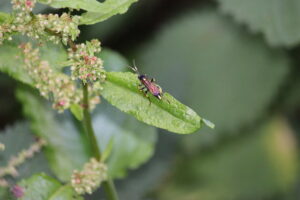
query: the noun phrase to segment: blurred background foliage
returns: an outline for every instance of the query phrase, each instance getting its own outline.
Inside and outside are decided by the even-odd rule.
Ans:
[[[108,69],[114,71],[126,70],[125,66],[134,60],[142,72],[154,77],[163,89],[217,125],[213,131],[205,128],[191,135],[178,135],[144,125],[121,113],[116,111],[104,102],[94,113],[94,127],[105,135],[99,140],[104,148],[109,142],[109,138],[113,136],[115,148],[109,163],[117,167],[112,169],[113,176],[118,177],[117,186],[121,199],[140,200],[156,199],[161,200],[245,200],[249,199],[288,200],[300,199],[299,163],[300,81],[299,59],[300,51],[300,1],[256,0],[159,0],[141,1],[132,6],[126,14],[115,16],[104,22],[91,26],[82,26],[79,42],[99,37],[105,50],[101,53]],[[0,154],[0,158],[5,162],[9,156],[25,148],[30,132],[24,116],[28,117],[35,134],[56,134],[63,138],[54,141],[45,152],[52,169],[67,169],[63,162],[77,151],[71,146],[86,149],[83,143],[77,145],[80,135],[59,132],[74,128],[69,119],[58,120],[52,112],[51,117],[34,116],[38,113],[30,112],[37,104],[32,102],[37,100],[22,91],[17,92],[18,100],[13,92],[20,84],[4,74],[0,74],[0,83],[1,97],[0,124],[1,128],[0,141],[8,145],[4,155]],[[52,175],[48,166],[29,167],[46,160],[42,154],[20,167],[20,171],[26,178],[30,174],[42,171]],[[65,181],[69,172],[54,170],[54,174]],[[0,1],[1,11],[9,11],[9,0]],[[47,12],[63,12],[40,6],[38,11]],[[86,199],[99,199],[102,195],[101,190]],[[83,155],[75,154],[79,160],[86,160],[89,153]],[[49,132],[43,132],[44,128],[49,127]],[[42,125],[35,126],[38,119]],[[40,113],[49,112],[40,108]],[[25,115],[22,114],[22,104]]]

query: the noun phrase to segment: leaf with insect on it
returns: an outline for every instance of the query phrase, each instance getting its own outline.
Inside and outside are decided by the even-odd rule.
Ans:
[[[128,72],[107,72],[107,79],[103,86],[102,96],[114,106],[124,112],[132,115],[139,120],[150,125],[158,127],[176,133],[185,134],[192,133],[201,128],[203,123],[212,128],[215,126],[210,122],[202,119],[190,108],[184,105],[178,101],[168,93],[164,93],[162,100],[160,100],[149,94],[151,103],[150,104],[148,99],[139,91],[138,86],[140,82],[135,74]]]

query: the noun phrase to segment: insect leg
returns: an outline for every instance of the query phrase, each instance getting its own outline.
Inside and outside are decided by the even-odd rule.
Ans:
[[[167,99],[166,99],[169,104],[170,104],[170,101]]]
[[[148,91],[146,87],[144,86],[142,86],[138,89],[143,92],[144,92]]]
[[[143,93],[145,97],[149,100],[149,106],[151,106],[151,101],[149,96],[148,95],[149,90],[148,92],[148,90],[144,90]],[[147,89],[147,88],[146,87],[146,89]]]
[[[169,100],[165,98],[163,93],[161,93],[162,98],[165,99],[170,105],[170,101]]]
[[[139,89],[143,94],[149,101],[150,106],[151,105],[151,101],[149,95],[148,97],[148,92],[149,92],[147,87],[145,85],[141,84],[139,84]]]

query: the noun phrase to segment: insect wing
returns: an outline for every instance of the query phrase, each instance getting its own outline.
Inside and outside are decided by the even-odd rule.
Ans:
[[[148,88],[150,92],[154,95],[157,95],[161,93],[160,87],[159,87],[155,84],[151,83]]]

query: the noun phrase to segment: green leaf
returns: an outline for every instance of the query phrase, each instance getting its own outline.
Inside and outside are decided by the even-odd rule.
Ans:
[[[0,46],[0,71],[7,74],[13,78],[24,83],[29,85],[33,85],[33,83],[31,79],[26,72],[23,67],[22,68],[23,63],[20,57],[21,56],[21,52],[16,43],[10,42],[3,42],[5,43]]]
[[[19,182],[18,185],[23,188],[25,192],[23,197],[20,199],[25,200],[33,200],[31,199],[40,200],[44,200],[49,198],[61,185],[58,181],[50,177],[45,174],[41,173],[42,174],[37,174],[27,179],[25,179]]]
[[[0,188],[0,198],[3,199],[9,199],[10,193],[9,195],[10,191],[9,193],[9,188],[1,187]]]
[[[36,174],[29,178],[21,181],[18,185],[24,188],[24,196],[19,199],[24,200],[57,200],[83,200],[83,198],[77,195],[73,190],[71,186],[67,185],[63,186],[56,180],[44,174]]]
[[[296,0],[289,0],[285,1],[275,0],[250,0],[252,1],[244,0],[219,0],[220,5],[221,9],[224,13],[232,15],[237,22],[247,24],[253,32],[263,33],[267,40],[270,45],[277,46],[286,46],[290,47],[294,46],[300,42],[300,21],[298,20],[300,17],[300,1]]]
[[[266,45],[262,39],[249,34],[213,9],[202,9],[175,20],[159,32],[153,41],[149,41],[149,45],[137,50],[137,57],[136,62],[141,73],[145,73],[155,78],[162,88],[183,101],[197,112],[214,122],[217,127],[213,130],[207,129],[199,130],[200,134],[194,134],[188,137],[183,137],[181,141],[186,141],[186,148],[190,148],[192,153],[196,149],[215,144],[221,138],[237,132],[240,128],[254,124],[268,111],[271,103],[289,74],[289,59],[284,51],[273,49]]]
[[[125,13],[134,2],[137,2],[137,0],[106,0],[106,1],[102,3],[98,3],[101,5],[93,8],[93,10],[89,10],[81,16],[80,21],[81,24],[94,24],[105,20],[116,14],[121,14]]]
[[[194,132],[200,128],[203,121],[201,119],[192,109],[182,104],[170,95],[168,93],[164,93],[162,100],[158,100],[153,96],[150,97],[151,105],[148,99],[138,90],[139,81],[136,74],[128,72],[108,72],[106,81],[103,85],[104,88],[101,94],[108,101],[122,111],[132,115],[142,122],[177,133],[186,134]]]
[[[4,22],[5,22],[10,19],[10,15],[8,13],[0,12],[0,24]]]
[[[9,75],[13,78],[26,84],[33,86],[33,82],[24,69],[24,64],[21,58],[22,54],[20,49],[17,47],[22,43],[28,41],[19,37],[14,37],[14,41],[9,42],[7,41],[3,43],[0,47],[0,71]],[[60,68],[56,66],[61,62],[67,59],[67,55],[65,49],[60,45],[56,45],[49,43],[44,43],[40,48],[41,58],[48,61],[53,68],[54,69],[59,70]]]
[[[94,11],[102,4],[95,0],[50,0],[52,1],[46,0],[38,0],[38,2],[43,3],[55,8],[66,8],[81,9],[88,11]]]
[[[49,200],[84,200],[84,198],[80,196],[79,197],[73,189],[71,185],[65,185],[63,186],[62,186],[55,191],[56,192],[52,194],[49,198]]]
[[[110,151],[107,161],[109,173],[112,178],[120,178],[125,176],[128,169],[134,169],[136,168],[148,160],[153,154],[157,137],[157,133],[155,127],[148,126],[121,112],[104,101],[98,106],[93,115],[93,126],[99,143],[101,148],[102,152]],[[112,149],[110,150],[111,143],[113,143]]]
[[[75,116],[77,120],[81,121],[83,118],[83,110],[81,106],[77,104],[72,104],[70,108],[70,110],[74,116]]]
[[[112,137],[111,137],[107,145],[106,146],[106,147],[101,156],[101,161],[104,162],[105,162],[108,157],[109,159],[109,157],[111,154],[113,147],[114,142],[114,138]]]
[[[283,117],[275,117],[266,123],[254,130],[248,131],[244,137],[238,137],[205,152],[196,152],[191,156],[184,155],[179,157],[177,161],[177,165],[172,173],[173,175],[160,189],[159,199],[185,200],[196,199],[214,200],[235,199],[267,199],[273,196],[289,193],[291,189],[295,187],[299,166],[298,160],[299,154],[297,147],[295,135],[288,123]]]
[[[76,169],[81,169],[83,164],[88,161],[88,148],[85,144],[85,138],[79,133],[70,120],[63,115],[58,114],[39,97],[33,93],[26,90],[18,89],[16,92],[17,97],[23,105],[23,112],[31,122],[31,127],[34,133],[43,138],[48,142],[46,154],[51,168],[55,175],[61,180],[65,181],[69,180],[73,170]]]
[[[106,1],[102,3],[98,2],[95,0],[53,0],[49,2],[48,0],[39,0],[39,2],[47,4],[55,8],[64,8],[66,7],[76,9],[82,9],[88,11],[82,15],[80,19],[80,24],[94,24],[105,20],[117,14],[122,14],[126,12],[132,3],[139,1],[137,0],[106,0]]]

